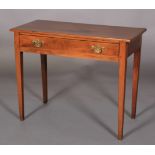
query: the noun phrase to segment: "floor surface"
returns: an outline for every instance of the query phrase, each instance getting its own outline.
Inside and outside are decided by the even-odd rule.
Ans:
[[[154,76],[145,75],[145,68],[141,69],[141,76],[139,86],[138,104],[137,111],[137,117],[135,121],[130,118],[131,108],[131,68],[129,68],[127,78],[127,85],[125,109],[124,140],[119,142],[116,137],[117,135],[117,98],[118,93],[117,89],[118,83],[118,65],[111,63],[87,60],[85,64],[83,59],[81,65],[78,60],[74,59],[58,58],[49,58],[48,72],[48,79],[49,99],[48,104],[44,105],[42,101],[40,65],[34,65],[33,69],[25,62],[25,113],[26,117],[25,121],[20,122],[18,118],[18,110],[16,86],[15,70],[14,69],[9,73],[4,74],[1,78],[0,83],[1,88],[0,93],[0,144],[52,144],[63,145],[74,144],[83,145],[94,144],[92,145],[105,144],[155,144],[155,136],[154,132],[155,124],[155,98],[154,89],[155,85],[154,80]]]

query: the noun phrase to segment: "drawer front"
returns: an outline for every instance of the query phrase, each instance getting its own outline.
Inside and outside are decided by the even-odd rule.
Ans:
[[[66,56],[77,57],[85,57],[90,58],[88,57],[94,58],[101,59],[107,56],[107,57],[118,58],[119,52],[119,44],[115,43],[107,43],[90,41],[80,40],[67,39],[61,38],[33,36],[27,35],[20,35],[20,46],[21,50],[26,51],[30,51],[38,53],[44,53],[49,54]]]

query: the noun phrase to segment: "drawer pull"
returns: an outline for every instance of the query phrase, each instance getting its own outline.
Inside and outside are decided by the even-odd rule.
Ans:
[[[92,45],[91,48],[92,49],[94,53],[99,54],[100,54],[104,51],[104,47],[102,47],[98,45]]]
[[[32,45],[35,47],[39,48],[43,46],[43,41],[41,41],[37,39],[38,40],[32,40]]]

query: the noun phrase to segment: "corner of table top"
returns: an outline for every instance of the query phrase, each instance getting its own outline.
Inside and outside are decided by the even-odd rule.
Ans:
[[[22,25],[28,24],[33,22],[42,21],[39,19],[35,19],[37,20],[34,20],[30,22],[27,23],[27,22],[24,24],[14,27],[9,29],[9,31],[13,32],[20,31],[19,27],[24,26]]]

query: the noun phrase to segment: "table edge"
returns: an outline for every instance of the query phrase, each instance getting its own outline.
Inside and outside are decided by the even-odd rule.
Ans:
[[[56,36],[69,38],[73,38],[77,39],[75,38],[88,39],[94,39],[103,40],[112,41],[121,42],[125,42],[129,43],[133,40],[138,36],[143,34],[143,33],[147,31],[147,30],[145,27],[143,31],[133,38],[129,39],[120,38],[116,38],[102,37],[92,36],[84,35],[72,34],[64,33],[54,32],[56,33],[52,32],[44,32],[34,31],[24,30],[13,28],[11,29],[10,30],[10,31],[16,33],[14,32],[19,33],[28,33],[33,34],[31,33],[38,35],[36,34],[41,35],[47,35]]]

